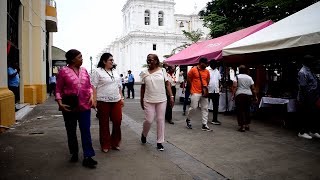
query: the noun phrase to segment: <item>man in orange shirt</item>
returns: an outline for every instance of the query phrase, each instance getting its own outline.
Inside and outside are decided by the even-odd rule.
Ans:
[[[187,128],[192,129],[191,120],[191,118],[196,111],[199,103],[201,108],[202,120],[202,130],[205,131],[211,131],[207,124],[208,118],[208,97],[204,97],[203,94],[203,87],[207,87],[208,84],[210,79],[210,74],[208,70],[206,68],[208,65],[208,60],[205,58],[201,58],[198,65],[194,67],[188,72],[188,76],[187,80],[191,85],[191,90],[190,88],[191,97],[190,95],[191,102],[187,116],[186,122],[187,124]]]

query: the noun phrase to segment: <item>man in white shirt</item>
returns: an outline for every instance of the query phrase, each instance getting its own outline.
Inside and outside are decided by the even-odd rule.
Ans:
[[[222,122],[218,121],[218,117],[219,99],[220,87],[221,75],[218,69],[218,64],[217,60],[213,59],[210,62],[210,66],[209,70],[210,74],[210,80],[208,86],[209,96],[209,100],[212,101],[213,109],[212,107],[213,113],[213,119],[211,122],[212,124],[217,125],[221,125],[221,123]]]

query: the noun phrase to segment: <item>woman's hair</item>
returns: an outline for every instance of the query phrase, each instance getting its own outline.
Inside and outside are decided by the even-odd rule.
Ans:
[[[72,60],[76,58],[81,52],[75,49],[71,49],[67,52],[66,52],[65,56],[66,60],[66,62],[68,65],[72,63]]]
[[[98,69],[100,67],[101,68],[105,68],[105,67],[104,61],[106,61],[111,57],[113,57],[113,55],[109,53],[103,53],[101,56],[99,61],[97,65]]]
[[[160,65],[160,61],[157,55],[155,54],[148,54],[147,58],[149,56],[153,56],[156,61],[158,62],[156,64],[159,68]]]
[[[240,65],[239,68],[239,74],[248,74],[248,68],[244,65]]]

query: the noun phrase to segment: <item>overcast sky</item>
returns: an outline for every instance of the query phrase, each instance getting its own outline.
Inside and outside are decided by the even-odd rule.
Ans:
[[[66,51],[73,48],[79,49],[82,53],[84,58],[84,66],[87,68],[91,67],[89,57],[92,56],[94,62],[96,59],[96,55],[100,52],[116,38],[120,36],[122,31],[122,8],[126,1],[127,0],[60,0],[56,0],[57,4],[58,32],[53,34],[53,45]],[[211,0],[175,0],[175,14],[193,14],[195,3],[197,6],[198,11],[207,5],[205,4]]]

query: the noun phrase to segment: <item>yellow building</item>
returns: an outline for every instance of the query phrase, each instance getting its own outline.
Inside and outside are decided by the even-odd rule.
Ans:
[[[51,0],[0,0],[0,7],[0,78],[0,133],[5,129],[2,127],[9,127],[15,123],[15,111],[16,103],[27,103],[33,105],[44,102],[47,98],[47,90],[48,78],[51,74],[52,64],[51,60],[52,32],[57,32],[57,14],[55,1]],[[9,90],[8,81],[8,64],[12,63],[18,63],[20,70],[19,74],[20,80],[17,97],[21,97],[17,100],[15,100],[15,96],[13,92]]]

